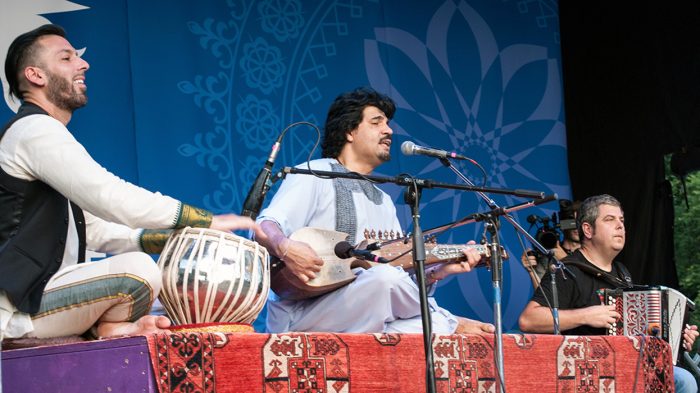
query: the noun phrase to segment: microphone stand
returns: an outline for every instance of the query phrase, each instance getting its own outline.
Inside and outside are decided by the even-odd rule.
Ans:
[[[499,228],[498,216],[503,215],[517,231],[524,235],[539,251],[550,256],[550,260],[555,261],[558,269],[565,269],[564,265],[553,257],[552,251],[546,249],[538,242],[508,214],[509,210],[501,208],[489,197],[483,191],[476,191],[477,195],[482,198],[491,209],[490,213],[472,215],[469,219],[483,220],[487,222],[486,227],[490,234],[491,240],[493,302],[495,333],[495,343],[496,349],[494,356],[500,383],[500,392],[505,393],[505,382],[503,357],[501,300],[502,284],[502,260],[500,252],[499,238],[497,232]],[[440,162],[451,170],[469,186],[475,185],[455,167],[448,158],[439,158]],[[553,307],[552,312],[554,323],[555,334],[558,334],[558,310]],[[553,286],[553,296],[556,297],[556,288]],[[558,305],[558,301],[554,299],[553,304]],[[551,199],[556,199],[556,195]]]
[[[559,261],[553,256],[553,252],[549,249],[548,260],[550,263],[550,283],[552,294],[552,306],[551,311],[553,319],[553,334],[558,335],[560,334],[559,320],[559,316],[558,309],[559,308],[558,295],[556,281],[556,273],[558,268],[565,280],[566,276],[562,269],[567,269],[564,264]]]
[[[411,205],[414,223],[413,242],[413,254],[416,279],[419,291],[426,363],[426,382],[429,393],[435,392],[435,382],[433,360],[431,324],[425,281],[424,263],[425,259],[424,236],[419,225],[419,201],[423,188],[440,188],[464,190],[476,192],[489,200],[493,206],[490,214],[495,221],[498,215],[507,215],[510,210],[497,207],[494,202],[485,196],[484,192],[514,195],[537,199],[541,203],[555,199],[557,195],[545,196],[543,192],[539,192],[524,190],[510,190],[475,186],[468,179],[463,178],[468,185],[433,182],[429,180],[419,179],[404,175],[393,178],[381,176],[367,175],[362,175],[352,172],[313,171],[309,169],[286,167],[276,175],[278,179],[289,174],[299,174],[321,176],[329,178],[343,178],[363,180],[367,180],[377,183],[392,183],[408,187],[405,196],[405,201]],[[503,362],[500,314],[500,246],[496,244],[492,251],[492,258],[497,261],[498,269],[494,269],[494,277],[498,279],[497,287],[493,290],[498,294],[497,327],[497,342],[498,370],[501,381],[500,388],[503,392]],[[481,220],[484,215],[474,214],[463,220],[463,222],[441,227],[445,229]],[[532,206],[533,202],[527,202],[520,207]],[[495,227],[492,238],[498,241]],[[528,237],[534,241],[530,235],[523,230]],[[383,244],[391,243],[386,240]],[[434,228],[431,233],[437,232]]]
[[[494,320],[495,330],[495,343],[496,351],[494,352],[495,362],[499,379],[499,390],[505,393],[505,383],[503,353],[502,334],[502,320],[501,303],[502,281],[502,259],[500,249],[500,240],[498,235],[499,223],[498,214],[485,214],[486,220],[485,226],[490,235],[491,261],[492,284]]]
[[[564,280],[566,280],[566,273],[573,278],[576,277],[574,273],[562,263],[554,257],[553,251],[546,249],[526,231],[521,232],[534,247],[548,259],[549,263],[549,268],[552,273],[550,283],[552,286],[552,300],[550,310],[553,316],[554,334],[559,334],[558,298],[557,289],[555,278],[556,273],[561,273]],[[509,213],[555,200],[558,198],[556,194],[552,194],[540,200],[530,201],[504,208],[499,208],[494,211],[499,215],[504,215],[509,221],[513,219],[508,215]],[[483,213],[472,214],[449,224],[440,226],[424,231],[424,235],[438,234],[447,230],[478,221],[477,217]],[[393,241],[385,241],[381,244],[391,243]]]
[[[431,315],[429,307],[425,277],[424,264],[426,258],[424,237],[419,223],[420,217],[419,207],[422,188],[416,184],[407,186],[404,196],[405,203],[411,206],[414,230],[412,235],[413,255],[413,260],[419,294],[426,366],[426,383],[427,391],[431,393],[436,393],[436,384],[434,372],[434,363],[432,347],[432,328]]]

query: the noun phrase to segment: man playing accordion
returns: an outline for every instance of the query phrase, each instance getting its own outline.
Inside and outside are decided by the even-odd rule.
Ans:
[[[562,260],[575,277],[568,275],[564,280],[561,274],[556,274],[556,281],[559,304],[560,327],[563,335],[603,335],[621,316],[612,305],[601,304],[599,290],[605,288],[632,288],[632,278],[625,266],[613,259],[623,250],[625,242],[624,216],[620,202],[610,195],[600,195],[588,198],[582,202],[577,218],[577,226],[582,247]],[[553,298],[549,271],[542,279],[539,289],[535,291],[531,300],[526,306],[519,319],[520,328],[525,332],[538,333],[553,333],[553,318],[546,300]],[[674,367],[674,379],[677,392],[697,392],[697,383],[689,372],[679,367]],[[683,333],[684,349],[690,350],[698,334],[697,326],[688,326]]]

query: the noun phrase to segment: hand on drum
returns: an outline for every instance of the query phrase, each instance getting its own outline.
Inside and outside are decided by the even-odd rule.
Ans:
[[[325,263],[307,243],[292,240],[287,238],[281,246],[282,253],[281,258],[287,268],[304,283],[316,277],[316,273],[321,271],[321,266]]]
[[[436,271],[432,277],[437,280],[441,280],[451,275],[472,271],[470,270],[477,265],[481,259],[481,254],[475,249],[470,248],[463,251],[467,259],[468,260],[457,263],[448,263],[444,264]],[[468,244],[475,244],[474,240],[467,243]]]
[[[265,236],[265,235],[259,225],[249,217],[234,215],[236,214],[224,214],[220,215],[215,215],[212,220],[210,228],[226,232],[232,232],[236,230],[254,230],[256,238],[260,236]]]

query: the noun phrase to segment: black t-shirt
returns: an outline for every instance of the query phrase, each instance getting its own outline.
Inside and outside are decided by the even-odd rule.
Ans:
[[[564,280],[561,273],[556,274],[556,283],[560,310],[575,309],[602,304],[599,290],[609,288],[632,287],[632,279],[627,269],[620,262],[614,262],[610,273],[600,269],[587,260],[580,251],[576,250],[570,255],[561,260],[574,276],[567,274]],[[544,292],[551,305],[552,297],[550,272],[547,272],[543,277],[539,288],[533,294],[532,300],[543,306],[547,306]],[[605,328],[596,328],[585,325],[576,328],[561,332],[565,335],[605,335]]]

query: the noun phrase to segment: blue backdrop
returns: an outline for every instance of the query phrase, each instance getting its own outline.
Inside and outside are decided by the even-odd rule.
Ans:
[[[328,106],[338,93],[366,84],[391,95],[399,105],[393,124],[395,135],[392,161],[378,168],[378,175],[394,175],[404,172],[438,181],[457,183],[461,180],[436,160],[425,157],[403,157],[398,148],[404,140],[455,151],[475,159],[488,171],[487,186],[538,190],[569,198],[557,9],[555,0],[471,0],[467,1],[373,0],[148,1],[124,0],[74,2],[5,0],[0,5],[0,49],[3,59],[10,41],[18,34],[50,21],[65,27],[75,48],[85,48],[84,58],[92,65],[87,75],[90,103],[76,113],[69,127],[97,161],[121,177],[142,186],[218,212],[240,212],[243,199],[281,130],[292,122],[307,121],[322,126]],[[483,269],[474,274],[466,274],[443,281],[437,293],[438,302],[457,314],[493,321],[491,273]],[[505,331],[517,327],[517,318],[532,292],[529,278],[518,260],[522,249],[511,226],[503,221],[501,236],[511,257],[504,265],[503,320]],[[422,228],[430,228],[487,208],[472,192],[425,190],[422,201]],[[317,137],[312,128],[298,127],[287,133],[275,169],[305,161]],[[482,237],[483,225],[472,223],[439,237],[440,243],[459,242]],[[404,205],[401,188],[388,186],[383,188],[396,200],[403,224],[410,224],[410,210]],[[524,225],[528,214],[550,215],[557,207],[555,202],[513,214]],[[462,161],[456,166],[478,184],[484,181],[480,172]],[[490,195],[501,206],[519,203],[524,199]],[[0,119],[10,118],[12,103],[0,108]]]

